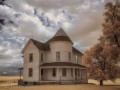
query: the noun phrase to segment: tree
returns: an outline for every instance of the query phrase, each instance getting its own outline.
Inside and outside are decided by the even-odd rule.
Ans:
[[[87,51],[85,53],[83,56],[83,64],[84,64],[88,67],[89,71],[89,77],[96,80],[99,80],[101,86],[102,84],[103,86],[103,81],[106,80],[114,80],[120,75],[119,71],[120,71],[119,67],[120,55],[120,1],[116,1],[115,4],[114,4],[110,2],[105,5],[106,12],[104,13],[105,17],[105,21],[103,25],[103,35],[100,37],[99,42]]]
[[[112,47],[108,45],[104,45],[100,43],[99,43],[95,45],[90,49],[91,50],[86,51],[83,57],[83,64],[84,64],[88,67],[89,71],[89,78],[90,78],[100,81],[100,85],[103,85],[103,81],[106,80],[115,80],[119,75],[119,68],[117,59],[120,57],[118,55],[120,54],[117,52],[120,52],[120,50],[116,48],[112,48]]]
[[[105,23],[103,24],[104,30],[103,28],[103,33],[105,40],[106,40],[110,43],[109,44],[118,46],[120,49],[120,0],[116,0],[115,4],[114,4],[110,2],[105,5],[106,12],[104,13],[105,17]]]

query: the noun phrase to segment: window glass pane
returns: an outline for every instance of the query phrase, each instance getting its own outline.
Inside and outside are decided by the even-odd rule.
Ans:
[[[41,75],[43,75],[43,69],[41,69]]]
[[[33,53],[29,54],[29,62],[33,62],[33,54],[31,54]]]
[[[57,76],[56,75],[56,70],[57,69],[53,68],[53,77]]]
[[[80,76],[80,72],[78,68],[78,76]]]
[[[56,61],[60,61],[60,52],[56,52]]]
[[[69,61],[71,61],[71,52],[69,52]]]
[[[77,76],[77,69],[75,69],[75,76]]]
[[[78,63],[78,55],[76,55],[76,63]]]
[[[71,69],[71,75],[73,78],[73,69]]]
[[[29,68],[29,77],[32,77],[33,75],[33,69],[31,68]]]
[[[43,53],[41,53],[41,61],[43,61]]]
[[[66,76],[66,68],[63,68],[62,73],[63,76]]]

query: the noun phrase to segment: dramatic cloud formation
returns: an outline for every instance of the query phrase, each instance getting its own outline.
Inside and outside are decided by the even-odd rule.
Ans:
[[[21,55],[22,57],[21,51],[25,44],[29,38],[33,38],[37,40],[45,42],[46,41],[54,35],[57,30],[61,27],[64,29],[73,41],[75,43],[74,46],[83,52],[96,43],[101,33],[102,28],[101,24],[103,23],[103,18],[104,6],[107,1],[114,1],[112,0],[6,0],[4,3],[7,5],[0,5],[0,20],[5,18],[4,24],[0,24],[0,27],[2,27],[0,31],[0,67],[2,67],[2,71],[1,72],[6,75],[6,71],[3,71],[3,67],[6,70],[11,67],[11,68],[16,67],[21,67],[23,62]]]

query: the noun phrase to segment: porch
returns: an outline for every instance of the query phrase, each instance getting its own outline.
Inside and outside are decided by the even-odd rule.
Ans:
[[[40,70],[40,81],[39,81],[41,84],[46,83],[46,84],[49,83],[57,83],[59,84],[66,83],[72,84],[77,83],[75,84],[80,83],[87,83],[87,70],[82,68],[78,68],[72,67],[73,68],[69,67],[41,67]]]

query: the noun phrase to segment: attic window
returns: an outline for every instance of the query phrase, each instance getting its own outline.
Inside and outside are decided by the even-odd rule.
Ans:
[[[29,62],[33,62],[33,54],[31,52],[29,55]]]

